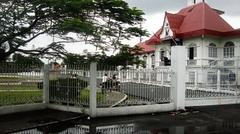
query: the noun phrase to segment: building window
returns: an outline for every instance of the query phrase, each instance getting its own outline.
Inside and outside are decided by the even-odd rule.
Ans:
[[[163,66],[164,65],[164,61],[165,53],[164,49],[161,49],[159,53],[159,66]]]
[[[156,67],[155,66],[155,57],[154,53],[151,57],[152,68]]]
[[[164,61],[165,53],[165,52],[162,48],[160,51],[160,57],[159,57],[161,61]]]
[[[224,47],[224,58],[233,58],[234,56],[234,43],[232,42],[227,42]]]
[[[145,55],[143,56],[144,66],[142,67],[146,68],[147,64],[147,56]]]
[[[195,81],[195,72],[189,72],[189,81],[190,83],[194,83]]]
[[[188,54],[189,60],[193,60],[196,56],[197,58],[197,49],[196,45],[191,45],[188,49]]]
[[[214,43],[210,43],[212,44],[209,44],[208,53],[209,57],[213,58],[217,58],[217,48],[215,44]]]
[[[217,73],[215,72],[208,72],[207,77],[208,83],[211,84],[216,84],[217,82]]]
[[[169,30],[169,25],[170,24],[166,23],[165,28],[165,35],[168,36],[169,36],[170,28]]]

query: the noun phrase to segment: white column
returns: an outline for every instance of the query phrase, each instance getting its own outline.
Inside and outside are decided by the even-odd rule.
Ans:
[[[147,70],[148,78],[148,83],[151,83],[151,70],[149,69]]]
[[[90,106],[89,108],[90,110],[90,116],[92,117],[96,117],[97,111],[96,113],[97,104],[96,95],[97,97],[96,93],[97,87],[96,88],[97,82],[96,76],[97,72],[97,64],[98,63],[95,62],[91,63],[90,68],[90,104],[89,102]]]
[[[129,82],[129,69],[126,69],[126,81]]]
[[[186,80],[186,65],[187,55],[185,46],[175,46],[171,48],[171,53],[172,53],[171,57],[172,73],[173,73],[171,79],[171,98],[173,101],[176,110],[185,109],[185,102]]]
[[[138,74],[138,82],[140,83],[141,82],[140,77],[141,77],[140,73],[140,69],[137,70]]]
[[[161,73],[161,84],[163,87],[164,83],[164,70],[162,70]]]
[[[195,0],[188,0],[187,2],[187,6],[190,6],[195,4],[194,1]]]
[[[45,66],[44,64],[43,73],[44,73],[43,78],[43,103],[47,103],[45,104],[49,103],[49,73],[50,67],[47,63]]]
[[[198,72],[199,71],[195,70],[195,79],[194,84],[196,90],[198,87]]]
[[[204,0],[188,0],[187,2],[187,6],[189,6],[202,2],[204,2]]]
[[[217,91],[220,91],[221,85],[221,74],[220,69],[218,69],[217,74]]]

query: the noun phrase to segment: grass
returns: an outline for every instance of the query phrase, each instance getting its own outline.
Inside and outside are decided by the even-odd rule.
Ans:
[[[41,102],[42,100],[42,91],[38,90],[40,91],[6,91],[0,92],[0,106],[7,105],[14,105],[21,104],[34,103]]]
[[[90,90],[86,88],[84,90],[83,88],[80,92],[80,100],[83,102],[89,100],[90,96]],[[105,95],[100,92],[97,92],[97,101],[101,101],[104,97]]]
[[[23,85],[0,85],[0,106],[7,105],[11,105],[24,104],[40,102],[42,101],[42,90],[38,89],[36,84],[25,85],[25,84]],[[73,101],[77,99],[81,100],[79,101],[88,105],[90,97],[90,90],[86,88],[85,89],[81,89],[78,97],[77,98],[73,97],[74,98],[69,98],[70,100],[73,99]],[[102,92],[97,92],[97,102],[98,102],[102,101],[105,96],[105,94],[100,93]]]
[[[42,101],[42,90],[38,89],[36,83],[27,83],[29,84],[15,85],[0,85],[0,106],[7,105],[11,105],[24,104],[40,102]],[[2,76],[1,78],[3,78]]]
[[[25,84],[23,85],[0,85],[0,90],[39,90],[36,84]]]
[[[23,78],[17,77],[16,77],[0,77],[0,82],[19,82],[26,79]]]

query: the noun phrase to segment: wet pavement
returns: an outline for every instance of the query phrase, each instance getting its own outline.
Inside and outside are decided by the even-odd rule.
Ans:
[[[86,117],[86,115],[76,113],[59,111],[55,110],[47,109],[43,110],[40,110],[28,112],[19,113],[15,114],[3,115],[0,116],[0,134],[10,132],[17,131],[21,130],[34,128],[40,126],[46,126],[49,124],[56,124],[62,122],[66,122],[70,120],[79,119]]]
[[[64,133],[83,134],[87,133],[94,134],[94,133],[101,134],[146,134],[240,134],[240,105],[221,105],[223,106],[199,107],[187,108],[187,111],[180,111],[161,113],[155,113],[147,115],[120,116],[118,117],[108,117],[91,119],[87,116],[79,114],[73,113],[63,112],[51,110],[34,111],[30,113],[25,113],[10,115],[0,116],[0,133],[13,131],[22,128],[32,128],[29,130],[23,130],[15,133],[59,133],[66,134]],[[45,124],[41,126],[41,124]]]

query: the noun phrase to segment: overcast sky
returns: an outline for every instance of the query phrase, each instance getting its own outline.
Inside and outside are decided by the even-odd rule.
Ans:
[[[186,7],[187,3],[188,0],[124,0],[128,2],[130,6],[138,7],[138,8],[143,10],[146,14],[147,15],[151,15],[151,14],[163,12],[173,10],[178,11],[178,10],[183,8]],[[205,0],[205,2],[211,6],[211,7],[223,10],[224,12],[225,10],[228,15],[234,15],[239,16],[240,11],[239,4],[240,6],[240,1],[238,0]]]

